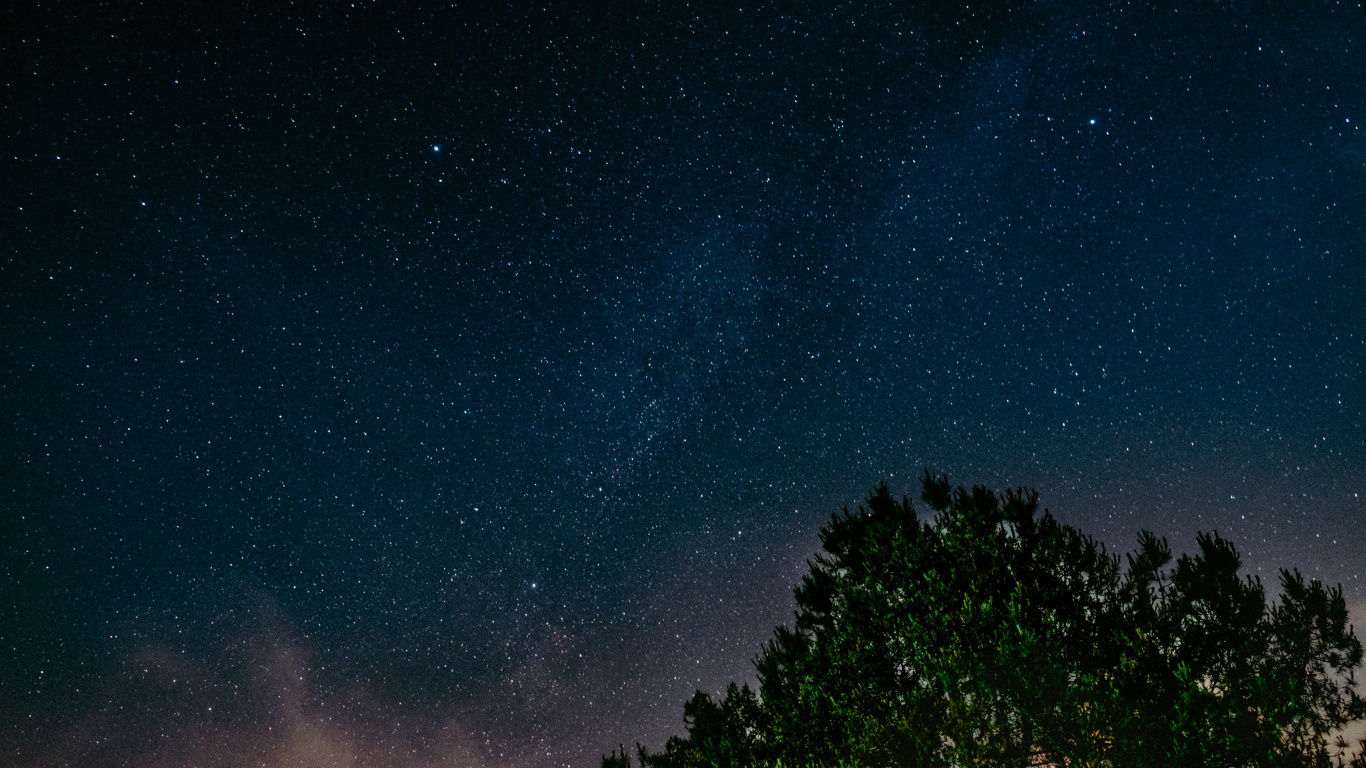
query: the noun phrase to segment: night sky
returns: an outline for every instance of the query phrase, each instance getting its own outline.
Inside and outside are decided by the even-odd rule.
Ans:
[[[753,679],[752,658],[793,609],[791,594],[826,518],[882,481],[919,502],[917,476],[928,467],[959,483],[1035,487],[1054,514],[1124,552],[1147,527],[1187,552],[1202,529],[1229,536],[1270,586],[1282,566],[1342,585],[1359,621],[1366,612],[1366,14],[1359,2],[1202,3],[839,4],[826,11],[786,5],[562,4],[10,3],[0,15],[0,765],[89,766],[566,766],[590,768],[617,743],[662,747],[693,691]]]

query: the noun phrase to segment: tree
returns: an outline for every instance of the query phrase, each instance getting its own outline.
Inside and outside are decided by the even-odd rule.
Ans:
[[[684,717],[688,738],[670,737],[663,752],[652,754],[638,745],[639,763],[645,768],[742,768],[760,762],[755,750],[759,737],[759,701],[747,684],[739,688],[732,682],[720,704],[713,702],[709,694],[699,691],[684,706]]]
[[[1241,562],[1233,544],[1213,533],[1198,536],[1199,552],[1174,561],[1166,541],[1143,531],[1138,550],[1121,561],[1093,539],[1039,511],[1035,492],[952,488],[946,478],[925,474],[921,495],[936,515],[920,521],[907,498],[894,499],[884,483],[868,495],[865,506],[833,516],[820,532],[821,549],[795,592],[798,607],[794,628],[779,627],[756,661],[760,694],[732,685],[719,704],[700,691],[683,707],[688,736],[671,738],[661,753],[637,752],[643,768],[671,768],[856,764],[909,766],[1028,765],[1158,766],[1328,766],[1346,753],[1329,742],[1334,731],[1366,714],[1353,677],[1362,660],[1362,645],[1348,625],[1343,592],[1283,570],[1279,600],[1269,606],[1260,579],[1239,576]]]

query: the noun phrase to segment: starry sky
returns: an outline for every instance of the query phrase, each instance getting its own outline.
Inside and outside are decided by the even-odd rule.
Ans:
[[[1146,527],[1187,552],[1199,530],[1217,530],[1237,543],[1252,575],[1292,566],[1342,587],[1358,618],[1366,614],[1366,132],[1366,11],[1356,2],[729,4],[640,2],[514,3],[10,3],[0,13],[0,765],[439,765],[592,768],[617,743],[663,746],[691,693],[753,679],[751,660],[793,609],[791,594],[826,518],[882,481],[919,501],[916,477],[927,467],[965,484],[1036,487],[1053,514],[1125,552]]]

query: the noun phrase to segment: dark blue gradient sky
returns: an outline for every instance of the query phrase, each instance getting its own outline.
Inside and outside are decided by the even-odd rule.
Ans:
[[[820,12],[779,5],[265,4],[237,7],[58,2],[0,10],[0,654],[0,762],[27,765],[356,764],[592,767],[617,742],[662,745],[692,691],[752,677],[750,659],[792,608],[790,594],[825,518],[881,481],[915,497],[924,467],[965,483],[1035,487],[1055,514],[1123,552],[1146,527],[1188,550],[1201,529],[1231,537],[1254,575],[1296,565],[1365,608],[1366,362],[1366,13],[1357,3],[839,4]]]

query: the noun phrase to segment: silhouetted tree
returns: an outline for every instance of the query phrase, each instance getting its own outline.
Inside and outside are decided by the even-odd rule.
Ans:
[[[740,768],[757,764],[759,756],[755,751],[759,737],[759,701],[748,685],[739,688],[732,682],[720,703],[713,702],[709,694],[699,691],[684,706],[684,718],[688,733],[687,738],[671,737],[662,752],[652,754],[643,748],[637,747],[642,768],[699,768],[703,766],[722,768]]]
[[[1343,592],[1283,570],[1279,601],[1269,606],[1260,579],[1240,576],[1240,559],[1232,543],[1212,533],[1198,536],[1199,553],[1173,560],[1167,542],[1145,531],[1124,569],[1099,543],[1039,510],[1035,492],[952,488],[946,478],[925,474],[921,494],[936,516],[920,521],[908,499],[895,500],[884,483],[853,513],[836,514],[820,531],[821,549],[795,592],[798,607],[794,628],[779,627],[756,662],[761,691],[731,686],[719,704],[700,691],[684,707],[687,737],[672,737],[658,754],[637,748],[642,768],[852,765],[1330,766],[1347,764],[1346,745],[1328,741],[1334,730],[1366,715],[1366,705],[1356,692],[1354,675],[1362,660],[1362,646],[1348,625]],[[629,768],[624,754],[604,759],[604,768]]]
[[[619,745],[618,749],[613,751],[610,755],[602,755],[602,768],[630,768],[630,760],[623,745]]]

